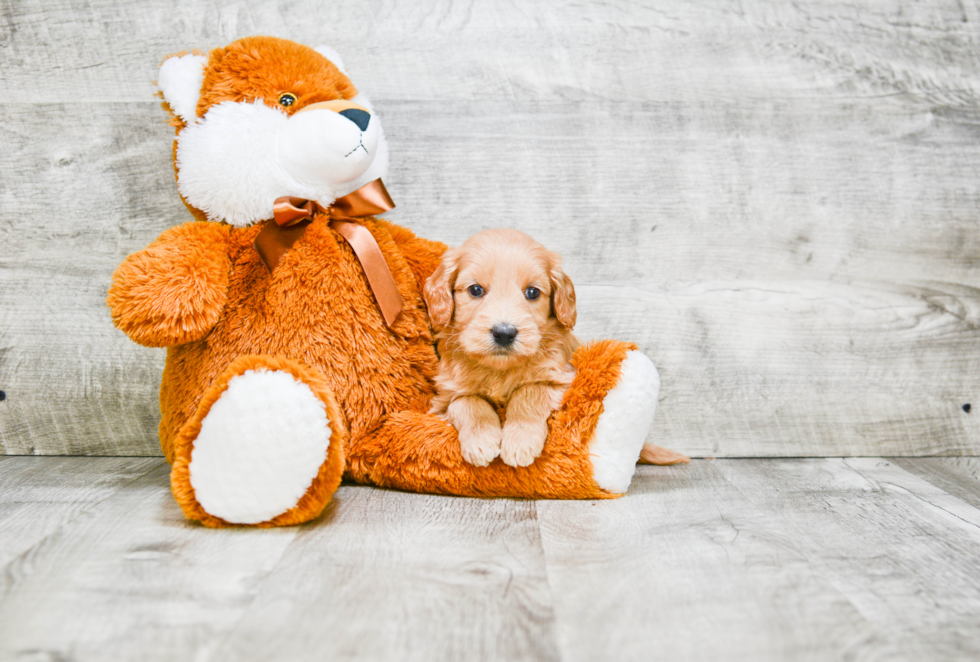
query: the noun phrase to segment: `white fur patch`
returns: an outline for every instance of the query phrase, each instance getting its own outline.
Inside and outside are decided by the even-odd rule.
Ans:
[[[288,121],[287,115],[258,101],[252,102],[225,102],[212,107],[197,124],[190,125],[179,133],[177,150],[178,188],[185,199],[193,206],[201,210],[213,221],[224,221],[236,227],[243,227],[273,217],[273,205],[276,198],[287,195],[320,201],[329,205],[336,197],[335,189],[328,182],[317,186],[299,182],[280,166],[278,152],[279,134]]]
[[[204,73],[207,62],[207,57],[198,55],[186,55],[179,57],[172,57],[165,60],[160,69],[157,85],[170,107],[185,123],[190,124],[197,121],[196,110],[204,77]]]
[[[363,174],[350,182],[337,185],[337,196],[343,196],[387,174],[389,162],[389,148],[380,119],[371,102],[365,95],[360,94],[354,97],[351,101],[363,106],[369,110],[372,116],[371,122],[376,124],[378,132],[374,158],[371,164]]]
[[[317,398],[309,387],[285,371],[248,370],[230,380],[227,388],[203,420],[200,433],[195,441],[189,466],[190,480],[198,501],[207,513],[232,523],[253,524],[269,520],[295,506],[309,488],[326,458],[331,436],[325,405]]]
[[[656,409],[660,383],[656,367],[646,355],[634,350],[627,353],[621,367],[621,376],[618,384],[608,392],[603,401],[603,411],[597,423],[594,436],[589,446],[596,483],[604,490],[614,493],[624,493],[628,491],[638,458],[653,421]]]
[[[335,187],[356,180],[368,170],[377,152],[377,142],[380,131],[380,121],[375,117],[370,117],[367,127],[363,130],[351,120],[339,113],[326,109],[303,110],[290,117],[279,134],[278,159],[283,168],[298,181],[312,185],[328,182]]]

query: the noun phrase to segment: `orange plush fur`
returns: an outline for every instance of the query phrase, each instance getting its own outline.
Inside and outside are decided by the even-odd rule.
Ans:
[[[540,454],[548,433],[547,419],[560,404],[574,373],[569,361],[580,342],[571,332],[576,316],[574,287],[560,266],[561,258],[521,231],[510,229],[485,230],[445,254],[442,262],[423,290],[433,324],[437,331],[440,366],[431,413],[442,415],[458,430],[463,457],[472,464],[485,466],[499,455],[505,464],[526,467]],[[505,409],[505,421],[502,425],[496,409]]]
[[[262,224],[240,228],[206,220],[200,209],[189,209],[198,220],[167,231],[146,248],[128,257],[115,272],[107,300],[115,324],[141,345],[168,347],[160,394],[160,440],[165,457],[172,465],[172,491],[187,516],[210,526],[227,526],[226,521],[208,514],[197,501],[187,468],[202,420],[233,378],[253,370],[284,370],[307,385],[324,404],[335,440],[308,492],[292,509],[260,525],[299,523],[316,517],[328,502],[342,474],[353,481],[414,491],[486,497],[601,498],[620,496],[600,489],[593,476],[588,444],[603,408],[603,397],[619,381],[620,365],[632,345],[611,340],[580,347],[571,361],[578,369],[559,409],[551,415],[547,445],[531,466],[517,469],[498,461],[480,469],[464,461],[454,427],[429,412],[439,362],[421,287],[438,267],[446,245],[417,237],[407,229],[373,217],[363,221],[379,245],[405,303],[403,311],[390,329],[383,320],[361,267],[347,242],[322,217],[315,219],[271,274],[251,245]],[[297,95],[289,114],[318,101],[353,98],[357,91],[340,69],[312,49],[280,39],[254,36],[210,52],[196,115],[203,117],[217,102],[263,100],[271,107],[283,91]],[[185,122],[173,121],[179,136]]]
[[[396,413],[371,437],[350,442],[347,453],[347,475],[359,482],[411,491],[478,497],[508,497],[574,499],[602,499],[622,496],[602,490],[594,480],[588,445],[582,441],[590,439],[602,410],[602,398],[619,380],[621,364],[627,352],[636,348],[634,344],[611,340],[587,343],[577,350],[572,361],[576,373],[559,409],[549,418],[549,436],[542,453],[529,467],[511,467],[498,460],[485,467],[472,466],[463,459],[456,432],[449,423],[435,416],[411,412]]]
[[[422,279],[433,271],[445,246],[417,238],[408,231],[378,219],[365,222],[379,242],[406,306],[390,331],[384,324],[359,263],[345,240],[329,227],[328,218],[315,220],[271,275],[252,245],[260,226],[236,228],[210,223],[191,223],[168,231],[146,249],[131,256],[117,270],[108,299],[118,326],[149,346],[169,346],[162,384],[160,436],[166,458],[173,461],[175,436],[196,411],[202,395],[237,357],[248,355],[289,356],[326,374],[341,409],[360,413],[348,421],[351,436],[362,436],[387,413],[405,410],[425,411],[428,407],[437,360],[420,290]],[[192,308],[202,320],[218,319],[204,338],[198,328],[169,328],[165,311]],[[198,264],[197,257],[215,243],[227,266],[220,276]],[[158,271],[181,274],[183,290],[166,279],[155,279],[156,290],[146,283],[148,260]],[[141,305],[152,323],[137,324],[134,311]],[[194,298],[186,290],[219,294]]]

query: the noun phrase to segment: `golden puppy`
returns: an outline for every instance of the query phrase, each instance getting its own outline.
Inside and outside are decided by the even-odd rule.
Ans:
[[[524,233],[511,229],[495,229],[478,233],[458,248],[446,251],[442,263],[425,284],[424,295],[437,337],[441,360],[436,381],[438,389],[430,412],[442,415],[457,429],[464,459],[473,465],[486,466],[498,456],[509,466],[529,466],[541,453],[548,433],[547,418],[558,406],[575,373],[569,362],[580,341],[570,332],[576,322],[575,293],[570,279],[561,271],[561,258]],[[506,409],[503,427],[496,409]]]

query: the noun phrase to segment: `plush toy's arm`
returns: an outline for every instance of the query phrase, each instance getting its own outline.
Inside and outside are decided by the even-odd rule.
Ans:
[[[440,242],[425,239],[418,237],[408,229],[379,219],[401,250],[403,255],[416,278],[420,290],[439,264],[443,254],[447,249],[446,245]]]
[[[497,460],[484,467],[474,466],[463,459],[458,434],[449,422],[434,415],[405,411],[390,415],[382,426],[362,438],[352,438],[345,449],[348,475],[354,481],[404,490],[465,496],[578,499],[612,498],[626,493],[655,412],[660,381],[654,364],[632,344],[608,340],[592,342],[578,349],[573,360],[577,373],[563,400],[561,408],[550,416],[548,437],[541,455],[527,467],[513,467]]]
[[[115,271],[107,299],[115,325],[138,344],[155,347],[173,346],[200,339],[215,325],[225,304],[231,264],[228,252],[228,227],[213,223],[192,222],[167,231],[146,248],[129,256]]]

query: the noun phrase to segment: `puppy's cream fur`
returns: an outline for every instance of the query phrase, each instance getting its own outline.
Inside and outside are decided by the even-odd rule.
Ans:
[[[569,362],[580,341],[570,332],[576,321],[574,285],[561,269],[561,258],[524,233],[509,228],[483,231],[445,254],[443,261],[426,283],[424,293],[432,323],[438,333],[438,347],[441,359],[436,383],[438,390],[430,412],[443,415],[458,431],[463,456],[470,464],[485,466],[498,456],[509,466],[528,466],[541,454],[548,432],[547,419],[558,406],[575,373]],[[517,330],[512,342],[504,346],[495,341],[493,328],[509,324]],[[469,288],[476,285],[482,287],[483,295],[474,295]],[[528,296],[528,287],[539,291],[537,299]],[[497,410],[505,410],[503,426]]]

